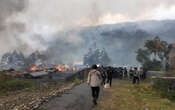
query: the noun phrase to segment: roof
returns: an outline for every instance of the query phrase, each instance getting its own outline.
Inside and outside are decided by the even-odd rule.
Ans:
[[[24,75],[29,73],[25,71],[24,71],[14,71],[10,72],[6,72],[6,74],[14,77],[19,76],[24,76]]]
[[[38,77],[48,75],[48,73],[43,71],[39,71],[41,72],[33,72],[29,74],[34,77]]]

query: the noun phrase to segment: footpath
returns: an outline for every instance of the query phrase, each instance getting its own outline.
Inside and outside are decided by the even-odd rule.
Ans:
[[[175,101],[170,100],[164,97],[162,97],[159,91],[157,91],[153,88],[152,87],[150,82],[142,82],[138,85],[134,85],[130,82],[132,81],[122,80],[118,80],[114,79],[112,88],[107,89],[101,88],[100,99],[98,102],[98,105],[94,107],[92,103],[91,93],[91,89],[89,87],[86,83],[84,83],[75,87],[71,90],[65,94],[64,94],[60,97],[56,97],[51,100],[47,103],[43,104],[40,108],[40,110],[174,110],[175,106]]]
[[[49,102],[42,105],[39,110],[92,110],[94,107],[93,102],[92,104],[91,90],[89,86],[85,83],[81,84],[75,87],[71,90],[67,92],[60,97],[56,97],[49,101]],[[102,90],[101,88],[100,97],[102,97],[104,93],[104,92],[103,88]]]

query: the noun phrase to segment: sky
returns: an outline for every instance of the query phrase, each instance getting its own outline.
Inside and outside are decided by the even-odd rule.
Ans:
[[[0,49],[0,53],[2,53],[16,49],[23,50],[26,52],[39,49],[39,50],[43,50],[47,49],[47,42],[52,41],[58,36],[53,36],[57,33],[61,31],[78,27],[85,26],[89,26],[105,24],[112,24],[124,22],[128,22],[146,20],[156,20],[175,19],[175,0],[0,0],[0,47],[4,47]]]
[[[24,12],[14,16],[14,17],[20,21],[26,22],[37,28],[38,27],[46,28],[49,27],[55,27],[58,29],[56,30],[67,28],[71,28],[75,26],[85,26],[101,24],[110,24],[130,21],[147,20],[154,19],[158,20],[169,19],[174,19],[175,17],[175,1],[173,0],[119,0],[49,0],[51,1],[45,0],[30,0],[28,4],[27,8]],[[55,31],[51,29],[50,31]]]
[[[175,4],[175,0],[158,0],[160,1],[154,0],[102,0],[53,0],[49,1],[45,0],[30,0],[29,4],[28,5],[28,9],[26,9],[25,14],[23,12],[22,16],[26,19],[35,23],[39,21],[42,24],[49,22],[50,26],[52,24],[59,25],[61,29],[61,27],[69,27],[72,25],[90,25],[107,23],[114,22],[112,23],[131,21],[139,20],[156,19],[160,20],[161,19],[174,19]]]

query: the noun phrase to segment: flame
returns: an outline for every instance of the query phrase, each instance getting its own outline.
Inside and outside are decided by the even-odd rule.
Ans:
[[[36,71],[38,69],[37,66],[33,66],[29,69],[32,71]]]
[[[67,68],[60,65],[56,66],[56,69],[60,72],[66,72],[67,70]]]
[[[42,71],[47,71],[47,69],[46,68],[42,68]]]
[[[60,72],[74,71],[75,71],[79,70],[77,68],[72,66],[73,67],[71,67],[67,65],[59,65],[54,68]],[[38,70],[43,71],[47,71],[48,70],[47,67],[41,67],[33,66],[29,69],[32,71],[37,71]]]
[[[76,71],[78,70],[74,67],[73,66],[72,71]]]

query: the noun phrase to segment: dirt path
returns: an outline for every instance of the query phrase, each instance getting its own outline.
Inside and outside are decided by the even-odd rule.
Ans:
[[[71,90],[67,93],[61,96],[62,97],[57,97],[53,99],[47,103],[42,105],[39,110],[92,110],[93,106],[91,95],[91,91],[89,87],[86,83],[84,83],[82,84],[78,86],[77,86]],[[101,95],[105,93],[103,89],[101,87],[100,96],[101,97],[103,96]]]

